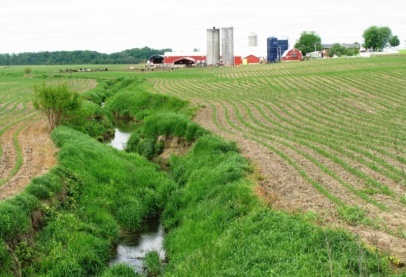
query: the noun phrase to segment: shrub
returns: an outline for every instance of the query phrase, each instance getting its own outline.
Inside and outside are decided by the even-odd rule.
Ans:
[[[24,69],[24,74],[28,76],[31,74],[32,70],[32,69],[28,67]]]
[[[33,106],[38,110],[42,111],[47,117],[51,130],[58,126],[64,118],[66,118],[70,114],[76,111],[80,108],[82,101],[80,94],[72,91],[66,83],[60,83],[55,85],[43,83],[34,86],[34,93]]]

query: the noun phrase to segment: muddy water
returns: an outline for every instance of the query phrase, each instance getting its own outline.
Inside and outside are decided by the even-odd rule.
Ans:
[[[143,259],[148,251],[156,250],[159,253],[161,260],[165,258],[165,253],[163,249],[163,228],[159,221],[156,217],[147,221],[147,225],[142,232],[133,234],[128,234],[120,240],[115,251],[115,256],[110,260],[109,265],[112,266],[116,264],[123,263],[127,264],[133,268],[136,272],[145,273],[143,267]],[[117,122],[115,128],[115,135],[109,144],[120,150],[124,149],[125,145],[131,134],[137,127],[137,125],[123,122]]]

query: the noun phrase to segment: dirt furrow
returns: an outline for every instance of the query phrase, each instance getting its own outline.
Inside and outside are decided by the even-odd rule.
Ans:
[[[57,163],[56,154],[57,150],[50,137],[50,133],[48,124],[46,120],[43,119],[28,126],[20,132],[18,139],[21,149],[23,157],[23,164],[19,171],[6,183],[0,187],[0,200],[3,200],[13,196],[21,192],[29,183],[32,178],[43,174]],[[16,159],[16,151],[12,145],[12,141],[13,131],[21,125],[17,125],[9,129],[10,131],[2,135],[2,143],[3,151],[8,153],[4,166],[8,169],[13,167]]]

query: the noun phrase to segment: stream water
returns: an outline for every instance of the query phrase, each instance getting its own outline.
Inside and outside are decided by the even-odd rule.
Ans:
[[[129,123],[125,121],[117,121],[115,125],[115,134],[113,139],[109,142],[110,144],[111,145],[117,149],[122,150],[124,149],[126,143],[134,130],[136,130],[137,126],[137,125],[133,123]]]
[[[161,260],[165,259],[165,253],[162,246],[163,240],[163,228],[158,219],[149,219],[147,229],[143,230],[141,233],[137,233],[129,235],[123,238],[118,245],[116,249],[116,255],[110,260],[109,265],[112,266],[116,264],[123,263],[127,264],[133,268],[136,271],[140,273],[145,273],[143,267],[143,259],[148,251],[152,251],[154,250],[158,252]]]
[[[148,219],[146,228],[139,233],[129,234],[122,238],[119,242],[115,251],[115,256],[110,260],[109,265],[112,266],[119,263],[124,263],[129,265],[136,271],[140,273],[145,273],[143,267],[143,259],[148,251],[154,250],[158,252],[161,260],[165,258],[165,253],[163,249],[163,228],[158,218]],[[115,128],[115,137],[110,141],[110,145],[120,150],[124,149],[125,145],[131,134],[137,127],[136,125],[123,122],[117,122]]]

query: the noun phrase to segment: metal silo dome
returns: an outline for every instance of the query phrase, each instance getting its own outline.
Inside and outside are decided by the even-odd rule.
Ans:
[[[253,32],[252,31],[249,35],[248,40],[248,46],[251,47],[257,47],[257,34]]]

